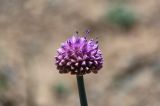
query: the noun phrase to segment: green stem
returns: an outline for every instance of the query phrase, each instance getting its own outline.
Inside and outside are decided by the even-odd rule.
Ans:
[[[83,81],[83,76],[78,76],[77,74],[77,81],[79,93],[79,95],[81,106],[88,106],[87,99],[85,91],[84,80]]]

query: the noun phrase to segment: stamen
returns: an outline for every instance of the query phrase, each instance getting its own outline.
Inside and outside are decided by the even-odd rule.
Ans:
[[[96,44],[98,44],[98,37],[96,37]]]
[[[76,31],[76,35],[78,35],[78,33],[80,32]]]
[[[84,36],[85,38],[89,35],[90,31],[89,29],[85,31],[85,35]]]

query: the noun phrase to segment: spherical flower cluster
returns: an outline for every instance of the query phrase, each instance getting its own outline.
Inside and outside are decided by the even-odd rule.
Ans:
[[[72,37],[66,41],[67,42],[62,43],[61,47],[57,50],[57,56],[55,56],[56,63],[57,69],[58,69],[60,73],[69,73],[77,75],[82,75],[87,74],[93,72],[93,73],[97,73],[99,69],[101,69],[102,68],[103,60],[102,54],[99,48],[98,47],[98,41],[94,41],[93,39],[89,40],[86,39],[86,36],[80,37],[78,37],[78,33]],[[87,35],[90,32],[86,32]]]

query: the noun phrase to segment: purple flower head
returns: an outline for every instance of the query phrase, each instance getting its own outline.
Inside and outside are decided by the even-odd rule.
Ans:
[[[89,31],[87,31],[84,37],[78,37],[78,32],[69,39],[63,43],[62,43],[61,47],[57,50],[57,56],[55,56],[56,63],[57,69],[58,69],[60,73],[69,73],[77,75],[82,75],[87,74],[93,72],[93,73],[97,73],[99,69],[101,69],[102,68],[103,60],[102,54],[100,49],[98,47],[98,41],[94,41],[93,39],[89,40],[86,39],[86,35],[90,34],[89,33]]]

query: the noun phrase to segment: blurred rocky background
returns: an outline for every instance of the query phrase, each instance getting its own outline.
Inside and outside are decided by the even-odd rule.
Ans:
[[[0,106],[79,106],[79,98],[77,88],[76,80],[75,76],[67,75],[60,75],[54,64],[54,57],[56,53],[56,49],[60,46],[61,42],[65,41],[69,37],[77,30],[82,35],[87,29],[91,29],[91,36],[88,38],[95,38],[97,37],[104,56],[104,68],[97,74],[85,75],[85,81],[89,105],[90,106],[160,106],[160,28],[160,0],[80,0],[82,1],[74,0],[0,0]]]

